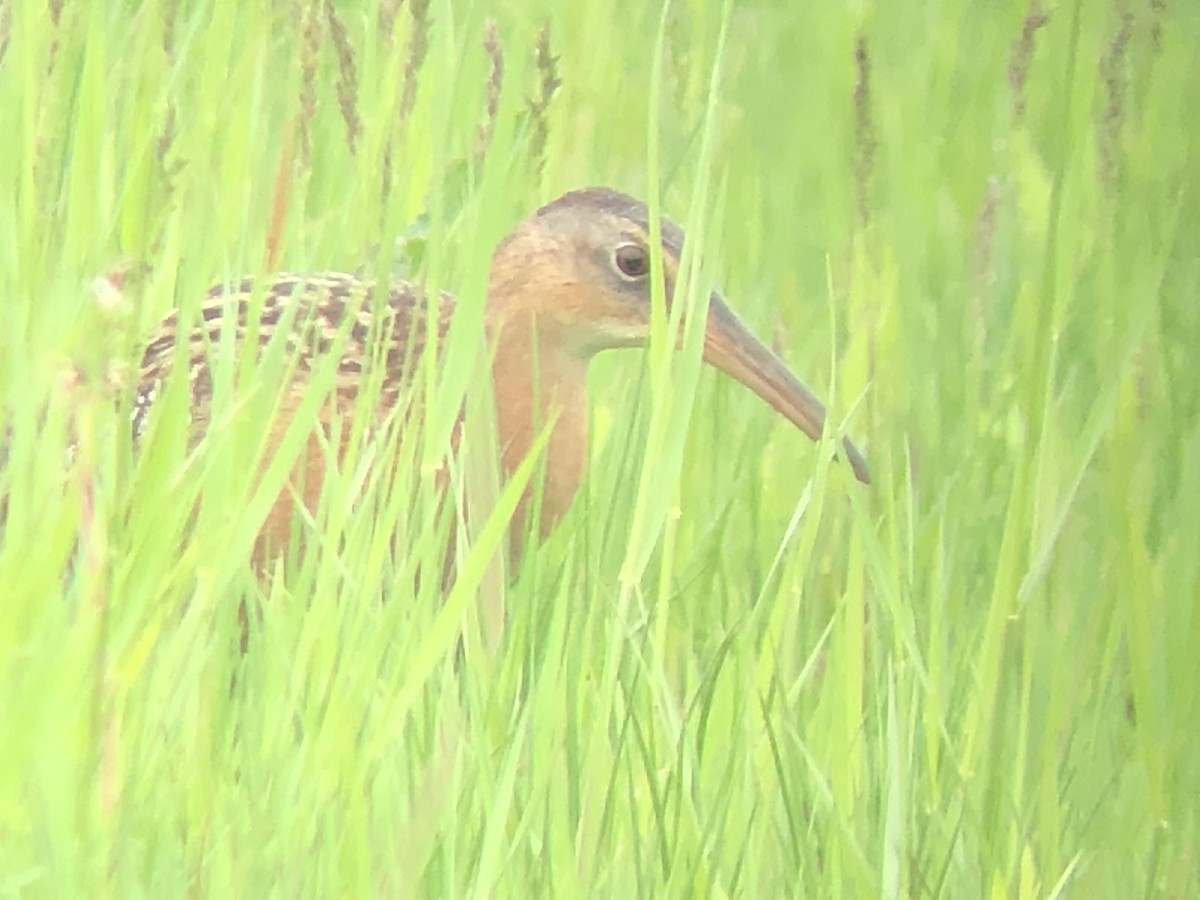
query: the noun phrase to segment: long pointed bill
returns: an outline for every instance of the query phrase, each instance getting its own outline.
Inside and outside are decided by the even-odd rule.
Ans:
[[[729,375],[751,390],[815,441],[820,439],[825,428],[826,408],[809,389],[797,379],[782,361],[750,332],[714,292],[710,301],[704,348],[704,361]],[[849,440],[845,439],[843,443],[846,456],[858,481],[870,484],[869,469],[863,457]]]

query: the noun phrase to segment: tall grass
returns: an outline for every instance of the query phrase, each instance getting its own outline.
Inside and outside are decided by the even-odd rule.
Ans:
[[[502,6],[445,3],[11,2],[0,3],[0,314],[0,503],[0,890],[11,896],[149,895],[1190,896],[1200,892],[1200,666],[1200,305],[1200,13],[1185,3],[913,4],[640,3]],[[497,483],[487,427],[467,431],[459,458],[445,452],[460,403],[487,408],[478,338],[490,248],[522,215],[568,187],[611,183],[687,223],[690,303],[719,281],[735,308],[829,399],[835,422],[866,447],[875,482],[867,488],[736,385],[698,367],[698,344],[672,355],[665,308],[649,353],[612,353],[592,365],[590,478],[565,523],[514,568],[496,552],[519,485]],[[461,298],[445,355],[419,381],[423,429],[373,428],[367,405],[345,421],[352,449],[268,579],[248,566],[256,526],[308,436],[299,428],[265,461],[263,435],[289,362],[282,352],[247,367],[228,342],[214,348],[217,397],[209,438],[189,449],[183,380],[161,398],[147,447],[131,452],[128,381],[146,331],[174,306],[191,316],[209,284],[278,268],[405,273]],[[444,465],[458,495],[495,514],[460,520],[440,506],[430,476]],[[445,590],[437,577],[453,529],[458,578]],[[330,387],[327,369],[302,401],[316,407]]]

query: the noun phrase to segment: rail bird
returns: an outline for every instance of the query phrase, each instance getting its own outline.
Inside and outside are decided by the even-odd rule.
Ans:
[[[541,487],[541,538],[565,515],[585,476],[587,451],[586,375],[591,357],[606,349],[644,346],[649,344],[652,276],[649,215],[645,204],[608,188],[571,191],[537,210],[500,242],[492,255],[483,324],[489,342],[501,475],[509,477],[528,454],[544,423],[550,422]],[[305,276],[285,275],[214,287],[187,328],[176,311],[149,336],[141,363],[134,406],[134,440],[141,440],[162,384],[182,351],[191,384],[191,427],[197,440],[211,420],[213,402],[212,347],[231,336],[237,354],[263,348],[284,327],[288,345],[298,357],[269,440],[279,441],[295,413],[310,374],[323,358],[336,367],[336,387],[317,416],[326,427],[341,403],[354,403],[371,364],[383,366],[378,403],[382,415],[401,403],[425,352],[428,334],[443,342],[455,310],[454,298],[444,295],[432,305],[419,287],[398,280],[385,285],[350,274],[330,273]],[[817,441],[826,428],[826,411],[820,400],[744,326],[715,290],[708,299],[702,359],[746,386],[808,436]],[[281,492],[259,534],[256,557],[284,545],[291,532],[297,498],[315,510],[330,455],[314,437],[298,462],[292,483]],[[675,223],[660,219],[662,273],[668,305],[677,281],[685,234]],[[869,482],[868,466],[852,442],[844,439],[841,450],[859,481]],[[513,522],[514,541],[518,541],[533,488],[529,488]]]

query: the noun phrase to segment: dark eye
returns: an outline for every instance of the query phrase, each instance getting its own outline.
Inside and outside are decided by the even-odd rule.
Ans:
[[[645,248],[636,244],[623,244],[616,249],[614,259],[616,266],[625,277],[635,279],[644,277],[649,272],[649,257]]]

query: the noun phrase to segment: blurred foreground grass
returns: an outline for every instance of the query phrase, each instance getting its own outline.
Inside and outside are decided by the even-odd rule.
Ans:
[[[0,297],[0,422],[11,433],[0,482],[0,891],[11,896],[149,895],[1188,896],[1199,893],[1200,392],[1200,11],[1185,3],[1090,3],[989,12],[976,4],[714,4],[460,4],[15,2],[0,3]],[[595,182],[661,198],[663,210],[688,223],[735,307],[825,396],[868,452],[876,483],[864,490],[744,391],[709,372],[700,376],[689,428],[662,444],[655,424],[673,395],[637,353],[611,354],[594,365],[592,477],[567,522],[514,581],[451,594],[409,586],[414,560],[388,551],[394,532],[418,559],[437,560],[440,528],[424,485],[382,475],[368,446],[330,489],[305,544],[263,585],[248,570],[248,517],[259,501],[243,461],[257,449],[260,421],[231,411],[211,453],[128,453],[128,396],[115,405],[107,383],[138,361],[138,338],[173,305],[193,303],[212,282],[266,269],[408,267],[478,310],[490,247],[520,216],[564,190]],[[249,653],[236,653],[242,599],[263,606]],[[508,623],[495,656],[477,649],[497,608]],[[131,272],[119,293],[94,280],[127,261]],[[70,433],[80,435],[74,467],[62,465]]]

